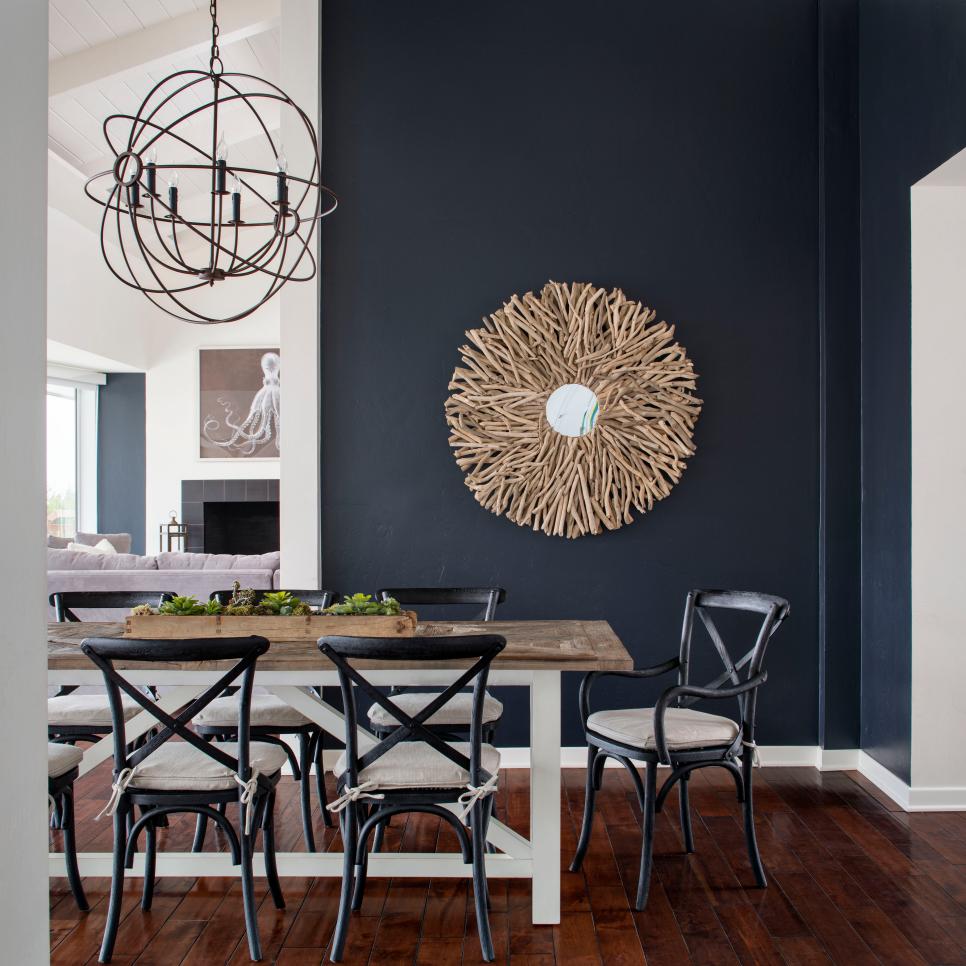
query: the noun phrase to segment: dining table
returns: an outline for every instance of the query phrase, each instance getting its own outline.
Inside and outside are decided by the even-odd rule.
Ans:
[[[563,673],[632,669],[632,658],[607,621],[557,620],[476,622],[421,622],[415,629],[416,636],[438,637],[492,633],[504,637],[507,645],[490,666],[489,685],[528,689],[530,714],[530,830],[528,839],[495,818],[489,824],[488,839],[495,849],[485,857],[488,877],[531,879],[533,924],[557,924],[560,920],[561,785],[561,689]],[[314,640],[272,640],[270,648],[258,661],[254,683],[289,704],[343,743],[345,725],[342,711],[328,702],[320,688],[338,684],[335,667],[321,654]],[[125,623],[119,622],[51,622],[48,627],[48,684],[53,687],[103,685],[103,676],[79,647],[87,637],[124,637]],[[218,680],[228,665],[223,662],[117,662],[116,666],[131,683],[159,688],[158,704],[173,714]],[[372,853],[369,863],[369,877],[418,878],[470,877],[471,870],[458,851],[427,853],[401,852]],[[371,682],[380,686],[444,686],[457,678],[461,667],[441,654],[438,662],[355,662]],[[238,876],[229,852],[157,852],[155,875],[169,877]],[[339,852],[278,852],[277,861],[279,876],[342,876],[342,858]],[[111,852],[83,852],[78,856],[82,876],[111,876]],[[109,734],[86,748],[80,770],[82,775],[113,756],[113,738]],[[156,726],[157,720],[144,710],[126,723],[126,736],[130,741]],[[64,876],[63,855],[50,853],[50,876]],[[376,743],[378,739],[361,725],[358,732],[360,751]],[[143,875],[143,854],[135,854],[132,875]],[[265,874],[261,854],[256,854],[256,875]],[[105,800],[111,789],[105,777]]]

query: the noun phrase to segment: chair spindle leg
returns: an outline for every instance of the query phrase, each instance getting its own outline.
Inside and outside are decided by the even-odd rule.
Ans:
[[[646,764],[642,846],[639,879],[635,907],[636,911],[641,911],[645,908],[648,898],[653,860],[653,844],[656,796],[656,773],[657,767],[655,762],[649,760]]]

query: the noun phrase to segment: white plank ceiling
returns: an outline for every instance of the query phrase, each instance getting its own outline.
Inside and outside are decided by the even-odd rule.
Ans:
[[[133,114],[153,86],[167,74],[188,68],[208,69],[208,51],[184,53],[185,44],[169,57],[157,56],[151,62],[117,72],[104,72],[110,75],[55,94],[49,100],[49,149],[86,176],[109,168],[114,160],[104,138],[102,124],[106,116],[117,113]],[[49,0],[49,60],[53,63],[112,44],[120,39],[189,13],[208,12],[206,0]],[[226,71],[254,74],[276,84],[280,74],[278,25],[220,47]],[[251,124],[227,122],[225,133],[231,163],[243,165],[266,165],[264,145],[253,148]],[[209,187],[200,180],[181,174],[182,196],[205,193]],[[210,143],[211,129],[200,122],[188,137],[203,144]],[[274,133],[278,126],[278,111],[266,111],[266,121]],[[207,28],[196,40],[203,44],[208,37]],[[194,96],[194,103],[201,103],[201,97]],[[229,9],[230,0],[221,9]]]

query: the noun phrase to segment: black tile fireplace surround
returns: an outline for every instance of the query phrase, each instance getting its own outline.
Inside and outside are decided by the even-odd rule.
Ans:
[[[188,530],[185,550],[189,552],[226,553],[263,553],[279,550],[279,481],[266,479],[246,480],[182,480],[181,517]]]

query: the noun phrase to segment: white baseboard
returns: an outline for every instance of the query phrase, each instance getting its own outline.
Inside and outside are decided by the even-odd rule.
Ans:
[[[966,811],[966,787],[911,787],[865,752],[858,749],[837,749],[829,750],[807,745],[779,746],[764,745],[758,748],[761,765],[773,767],[812,767],[824,771],[857,770],[906,811]],[[501,747],[501,768],[530,768],[530,747]],[[586,766],[587,755],[586,746],[564,746],[561,750],[561,765],[565,768],[582,768]],[[340,752],[336,750],[325,750],[324,755],[325,766],[329,769],[333,767]],[[621,767],[617,761],[608,760],[607,767]]]
[[[864,751],[859,751],[859,772],[908,812],[943,811],[966,811],[966,787],[958,786],[941,787],[911,786],[903,781]]]

